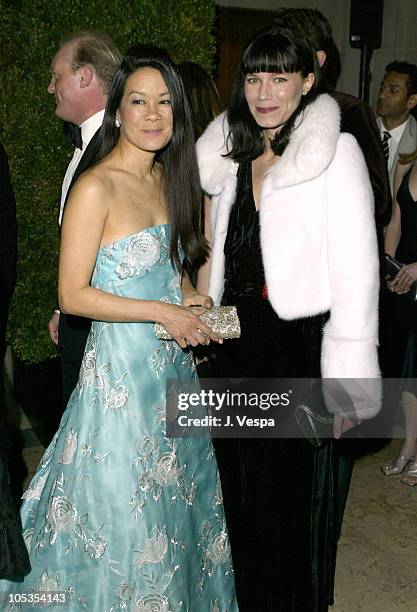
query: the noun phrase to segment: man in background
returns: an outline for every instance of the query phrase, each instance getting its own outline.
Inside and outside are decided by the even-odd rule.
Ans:
[[[393,184],[395,171],[400,154],[409,154],[415,151],[417,147],[417,121],[410,113],[417,107],[417,66],[404,61],[394,61],[385,67],[386,74],[381,84],[377,106],[378,123],[389,175],[391,192],[393,192]]]
[[[59,224],[61,224],[67,199],[73,185],[80,174],[87,169],[91,161],[98,132],[103,120],[107,96],[114,73],[121,60],[121,56],[110,37],[106,33],[90,31],[81,31],[64,39],[52,61],[51,68],[51,79],[47,90],[55,98],[55,114],[69,124],[69,130],[75,149],[63,180],[60,205]],[[64,314],[56,310],[49,323],[49,332],[52,340],[60,349],[63,392],[63,403],[65,407],[77,382],[81,363],[91,323],[88,319]]]
[[[356,139],[363,153],[368,170],[374,195],[375,211],[375,218],[379,243],[381,247],[383,229],[390,221],[392,204],[386,167],[377,124],[374,113],[370,106],[353,96],[343,92],[335,91],[336,84],[340,74],[340,55],[333,39],[331,25],[324,15],[317,9],[302,9],[282,8],[277,10],[277,21],[283,25],[297,29],[308,38],[315,51],[321,71],[321,93],[329,93],[338,103],[341,113],[341,132],[351,133]]]

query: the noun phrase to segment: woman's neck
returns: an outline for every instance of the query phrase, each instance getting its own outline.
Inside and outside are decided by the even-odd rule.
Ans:
[[[268,160],[268,159],[272,160],[276,158],[276,155],[272,149],[271,143],[274,140],[276,133],[280,130],[276,128],[275,130],[266,129],[263,131],[263,135],[265,144],[265,149],[261,156],[263,159]]]
[[[130,143],[125,138],[121,137],[118,143],[112,152],[113,162],[118,161],[124,170],[147,177],[153,173],[155,166],[155,152],[142,150]]]

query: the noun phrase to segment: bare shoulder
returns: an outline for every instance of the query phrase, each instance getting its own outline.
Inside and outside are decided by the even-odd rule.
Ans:
[[[119,190],[124,186],[126,179],[131,178],[131,173],[116,157],[111,154],[94,166],[85,172],[81,177],[87,181],[87,188],[93,190],[98,190],[102,193],[107,193],[110,197],[115,194],[118,194]],[[155,163],[154,170],[159,176],[162,172],[162,167],[159,163]]]
[[[67,206],[69,210],[81,208],[98,208],[107,211],[112,192],[112,185],[105,173],[104,169],[99,166],[94,166],[86,171],[78,178],[71,191]]]
[[[405,175],[413,165],[413,162],[409,162],[405,163],[398,162],[396,168],[396,173],[400,175],[401,176],[405,176]]]
[[[107,191],[108,191],[111,186],[111,182],[106,174],[105,170],[100,164],[87,170],[79,177],[74,186],[74,189],[87,195],[102,194]]]
[[[77,180],[72,189],[64,212],[62,228],[62,241],[64,245],[68,236],[70,236],[70,241],[73,245],[77,240],[84,240],[85,244],[94,244],[93,233],[99,242],[104,229],[110,208],[111,199],[109,196],[109,191],[107,181],[103,172],[98,172],[94,167],[84,172]]]
[[[413,164],[412,162],[406,163],[402,163],[398,162],[395,169],[394,180],[394,184],[395,192],[397,191],[404,177],[412,166]]]

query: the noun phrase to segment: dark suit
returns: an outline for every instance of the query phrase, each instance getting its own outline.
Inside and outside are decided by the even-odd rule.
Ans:
[[[407,155],[413,153],[417,147],[417,120],[410,114],[406,122],[405,128],[402,135],[395,153],[394,159],[389,171],[389,176],[391,191],[393,194],[395,172],[399,159],[400,154],[404,154]],[[381,137],[381,133],[385,129],[383,125],[382,118],[378,116],[377,123],[380,133],[380,139]]]
[[[370,106],[353,96],[340,92],[332,92],[332,96],[338,103],[341,110],[341,132],[348,132],[355,137],[363,153],[368,170],[374,195],[375,209],[375,216],[379,239],[383,229],[390,221],[392,205],[388,173],[386,168],[379,129],[377,125],[376,118]]]
[[[6,153],[2,145],[0,145],[0,360],[3,361],[6,345],[6,332],[9,302],[15,286],[16,278],[17,242],[17,229],[15,200],[10,178],[8,161]]]
[[[66,407],[71,394],[76,385],[87,339],[90,329],[91,321],[88,319],[71,315],[67,315],[61,312],[59,322],[59,350],[61,358],[61,365],[63,396],[63,406]],[[65,203],[67,202],[70,192],[78,177],[90,166],[94,152],[98,134],[97,131],[86,148],[75,171],[67,193]]]

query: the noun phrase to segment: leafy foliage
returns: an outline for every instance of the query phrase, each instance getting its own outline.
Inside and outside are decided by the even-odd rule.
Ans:
[[[108,32],[122,51],[137,42],[149,42],[166,48],[176,62],[192,60],[211,70],[215,46],[212,32],[215,12],[214,0],[111,0],[13,0],[0,0],[0,139],[8,152],[16,198],[19,229],[18,282],[12,303],[9,330],[9,340],[16,355],[24,362],[35,363],[54,356],[56,352],[49,339],[47,325],[56,301],[57,260],[59,239],[57,221],[61,181],[71,154],[70,146],[62,132],[62,122],[54,116],[52,98],[47,92],[50,64],[62,35],[82,29],[98,29]]]

